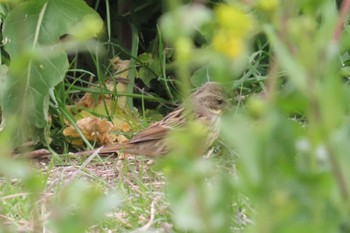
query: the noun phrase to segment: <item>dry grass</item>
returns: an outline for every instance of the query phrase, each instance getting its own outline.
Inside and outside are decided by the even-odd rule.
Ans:
[[[92,186],[96,185],[103,189],[106,194],[116,192],[121,196],[121,201],[113,210],[104,214],[104,220],[99,224],[91,226],[89,232],[121,232],[116,229],[122,229],[137,232],[144,232],[150,229],[158,229],[158,232],[171,232],[172,224],[167,221],[168,217],[163,217],[169,213],[168,205],[164,198],[164,192],[165,179],[162,173],[153,171],[151,166],[155,161],[147,160],[139,157],[129,156],[124,159],[119,159],[114,157],[106,158],[89,157],[82,161],[79,159],[70,159],[66,162],[61,162],[57,163],[48,159],[41,159],[33,160],[32,163],[36,169],[46,175],[46,185],[35,204],[40,213],[38,217],[33,211],[22,215],[15,214],[16,211],[4,213],[0,215],[4,226],[9,229],[19,232],[35,232],[39,229],[47,232],[51,232],[47,228],[51,218],[56,218],[55,208],[52,207],[59,196],[72,184],[77,181],[83,181],[87,185]],[[19,192],[8,195],[2,196],[0,201],[5,205],[9,205],[11,201],[22,199],[24,202],[29,199],[31,194],[27,192]],[[2,180],[0,184],[3,188],[8,185],[9,180]],[[20,186],[17,180],[12,180],[13,187]]]

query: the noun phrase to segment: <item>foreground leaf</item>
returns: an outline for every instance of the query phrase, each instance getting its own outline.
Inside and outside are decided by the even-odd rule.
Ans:
[[[11,11],[5,21],[3,27],[3,35],[6,41],[5,48],[9,55],[11,60],[8,76],[2,84],[1,103],[3,125],[10,119],[16,118],[19,121],[17,135],[22,139],[16,142],[27,139],[28,129],[33,129],[36,135],[43,132],[43,130],[47,125],[48,115],[49,91],[63,79],[68,68],[68,61],[66,52],[57,44],[61,36],[69,32],[72,27],[82,21],[87,17],[92,17],[99,22],[100,28],[102,27],[102,22],[98,15],[83,0],[62,0],[58,1],[44,0],[32,0],[20,4]]]

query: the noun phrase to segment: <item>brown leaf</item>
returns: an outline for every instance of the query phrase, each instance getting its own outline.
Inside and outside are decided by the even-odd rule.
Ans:
[[[77,125],[85,136],[89,141],[96,142],[100,145],[109,145],[119,141],[117,135],[111,131],[117,131],[126,132],[131,131],[130,122],[137,122],[137,120],[128,108],[127,103],[127,96],[118,96],[116,101],[111,94],[99,95],[95,93],[86,93],[75,105],[78,109],[79,114],[75,114],[75,119],[78,119]],[[130,60],[122,60],[118,57],[116,57],[111,60],[112,67],[115,73],[114,77],[119,83],[110,80],[105,83],[103,88],[107,88],[109,91],[119,93],[126,93],[128,90],[128,71],[130,67]],[[84,142],[80,138],[80,136],[73,126],[67,123],[68,127],[64,130],[64,135],[70,138],[72,144],[76,146],[83,146]],[[112,122],[99,118],[94,116],[91,112],[98,114],[105,115],[109,114]],[[82,110],[81,107],[85,107]]]
[[[77,121],[77,125],[87,139],[92,142],[96,141],[100,145],[111,145],[117,140],[117,136],[110,133],[113,128],[113,124],[107,120],[95,117],[88,117]],[[73,126],[70,126],[63,131],[64,135],[71,138],[71,143],[76,146],[81,146],[85,144],[80,137],[78,133]]]
[[[122,60],[117,56],[118,57],[113,58],[111,62],[114,70],[118,79],[125,79],[128,81],[128,78],[130,66],[130,60]],[[117,92],[124,93],[122,92],[127,93],[128,91],[128,82],[120,82],[117,85]],[[127,97],[125,96],[123,96],[118,98],[118,105],[123,109],[127,108]]]

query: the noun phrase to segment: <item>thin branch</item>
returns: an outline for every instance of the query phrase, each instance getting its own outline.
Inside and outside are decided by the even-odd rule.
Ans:
[[[332,149],[329,145],[326,145],[327,147],[328,152],[330,161],[335,178],[336,182],[337,182],[340,194],[345,202],[346,201],[347,201],[349,197],[349,193],[348,190],[342,169],[338,162],[335,154]]]
[[[337,42],[338,41],[339,41],[341,35],[344,28],[344,24],[348,15],[348,13],[350,9],[350,0],[343,0],[341,6],[340,10],[340,14],[336,25],[333,37],[333,40]]]

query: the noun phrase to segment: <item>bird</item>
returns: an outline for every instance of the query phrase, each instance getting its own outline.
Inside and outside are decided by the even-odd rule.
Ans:
[[[91,154],[95,152],[99,154],[109,154],[119,152],[127,153],[137,155],[144,155],[150,158],[156,158],[168,154],[171,149],[167,143],[167,138],[172,130],[180,129],[184,127],[188,118],[184,106],[182,105],[171,112],[163,118],[163,119],[152,124],[138,133],[131,139],[125,143],[110,145],[95,149],[76,153],[76,155],[87,154]],[[207,82],[195,91],[190,97],[190,101],[192,109],[189,111],[194,121],[199,123],[206,128],[207,136],[205,145],[202,145],[206,151],[219,136],[220,119],[226,104],[226,100],[223,87],[220,83],[214,82]]]

